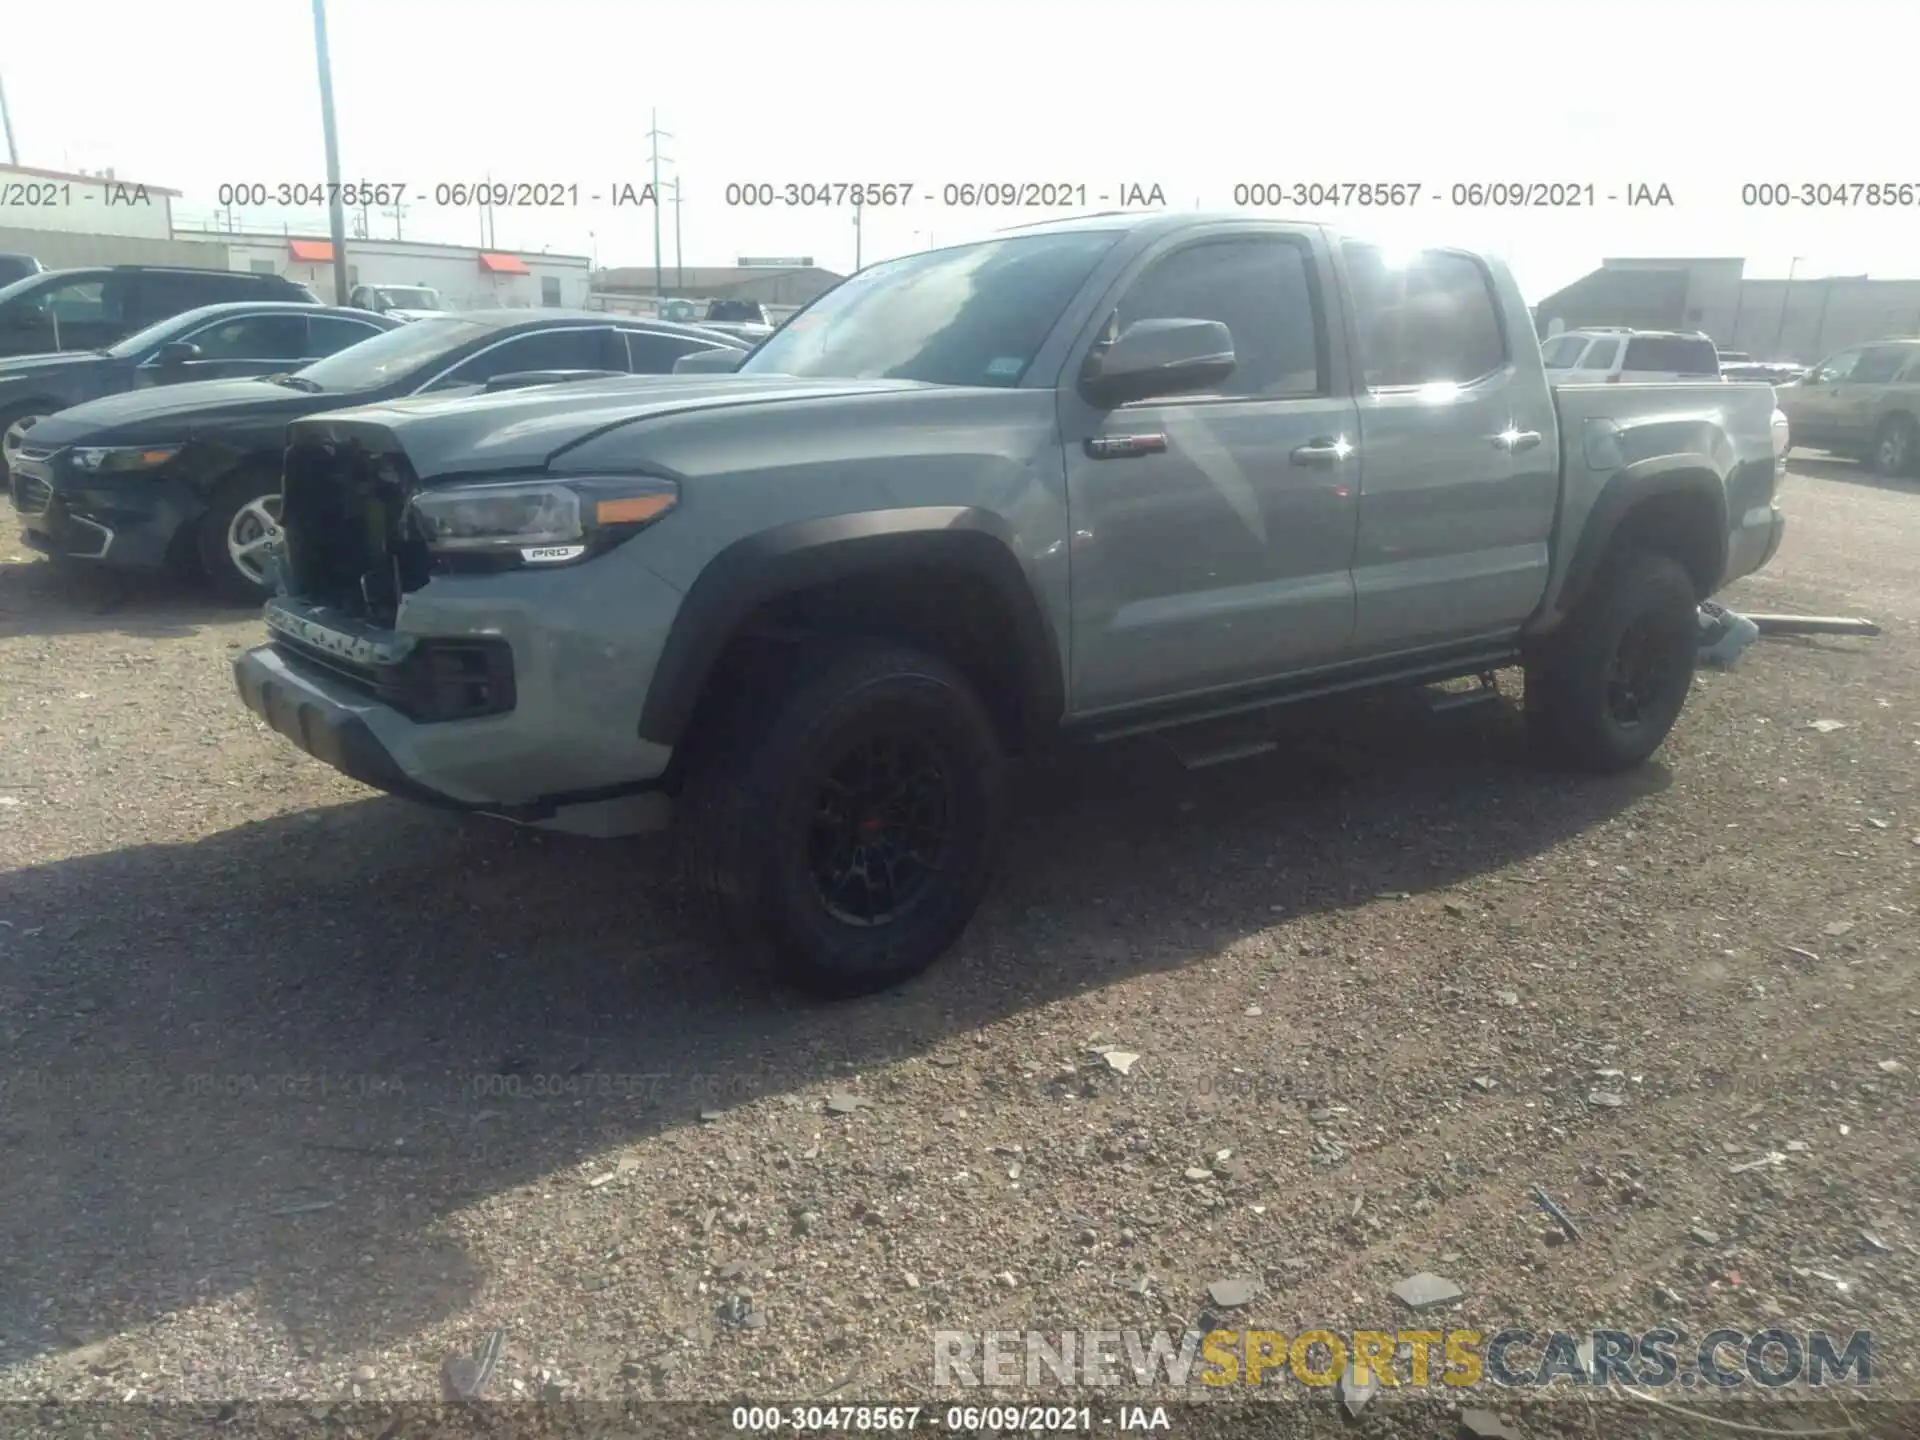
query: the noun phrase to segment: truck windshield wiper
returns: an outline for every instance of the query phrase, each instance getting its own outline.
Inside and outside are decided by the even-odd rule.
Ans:
[[[281,385],[311,393],[319,393],[324,388],[317,383],[303,377],[284,373],[259,377],[267,382]]]

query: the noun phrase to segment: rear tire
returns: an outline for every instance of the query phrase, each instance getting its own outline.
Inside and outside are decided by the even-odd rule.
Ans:
[[[677,817],[683,867],[693,889],[736,936],[797,987],[822,998],[843,998],[883,990],[926,969],[958,940],[987,890],[1003,806],[1005,756],[992,720],[966,680],[944,661],[894,643],[859,641],[807,655],[782,679],[751,687],[699,744],[686,776]]]
[[[1914,474],[1920,458],[1920,437],[1912,420],[1903,416],[1894,416],[1883,422],[1876,436],[1873,448],[1868,457],[1868,462],[1875,473],[1888,478],[1901,478]]]
[[[275,592],[267,541],[278,537],[279,473],[256,469],[233,476],[217,490],[198,526],[196,546],[201,564],[213,589],[223,599],[235,604],[261,604]]]
[[[1544,652],[1527,664],[1525,708],[1531,736],[1545,754],[1556,761],[1599,773],[1618,772],[1643,763],[1662,745],[1684,707],[1694,674],[1698,645],[1698,602],[1689,574],[1671,557],[1643,551],[1625,551],[1611,558]]]

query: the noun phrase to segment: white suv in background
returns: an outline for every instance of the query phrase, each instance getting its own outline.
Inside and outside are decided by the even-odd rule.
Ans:
[[[1630,383],[1721,379],[1719,352],[1706,334],[1635,330],[1624,328],[1567,330],[1543,340],[1542,355],[1550,378],[1585,383]]]

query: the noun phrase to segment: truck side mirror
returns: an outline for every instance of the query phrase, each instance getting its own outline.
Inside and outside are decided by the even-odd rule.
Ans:
[[[1225,380],[1238,364],[1229,327],[1218,321],[1175,318],[1142,320],[1129,325],[1110,343],[1094,347],[1083,364],[1079,386],[1088,402],[1105,410],[1133,401],[1206,389]]]

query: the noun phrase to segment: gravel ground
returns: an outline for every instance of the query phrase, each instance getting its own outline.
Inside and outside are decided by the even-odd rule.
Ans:
[[[1793,523],[1776,564],[1726,597],[1738,607],[1872,615],[1883,639],[1761,642],[1732,674],[1708,673],[1655,765],[1612,781],[1571,780],[1528,767],[1508,705],[1430,715],[1389,700],[1295,716],[1280,755],[1188,774],[1154,746],[1079,754],[1034,770],[999,888],[952,958],[900,993],[826,1009],[779,997],[729,963],[679,905],[660,844],[577,841],[430,813],[369,792],[293,751],[237,705],[226,665],[259,624],[181,592],[71,578],[0,543],[0,1235],[0,1400],[437,1399],[445,1358],[505,1332],[488,1396],[668,1399],[934,1398],[931,1331],[1208,1324],[1210,1282],[1245,1277],[1258,1293],[1219,1322],[1283,1330],[1409,1325],[1388,1287],[1429,1268],[1465,1292],[1433,1325],[1872,1328],[1880,1392],[1919,1399],[1920,976],[1913,913],[1920,900],[1920,491],[1802,457],[1784,492]],[[1672,1415],[1621,1402],[1505,1408],[1518,1433],[1692,1433]],[[1347,1424],[1354,1433],[1415,1432],[1439,1421],[1386,1400]],[[1528,1198],[1538,1183],[1577,1220],[1569,1242]],[[1898,1411],[1853,1405],[1856,1422],[1892,1434]]]

